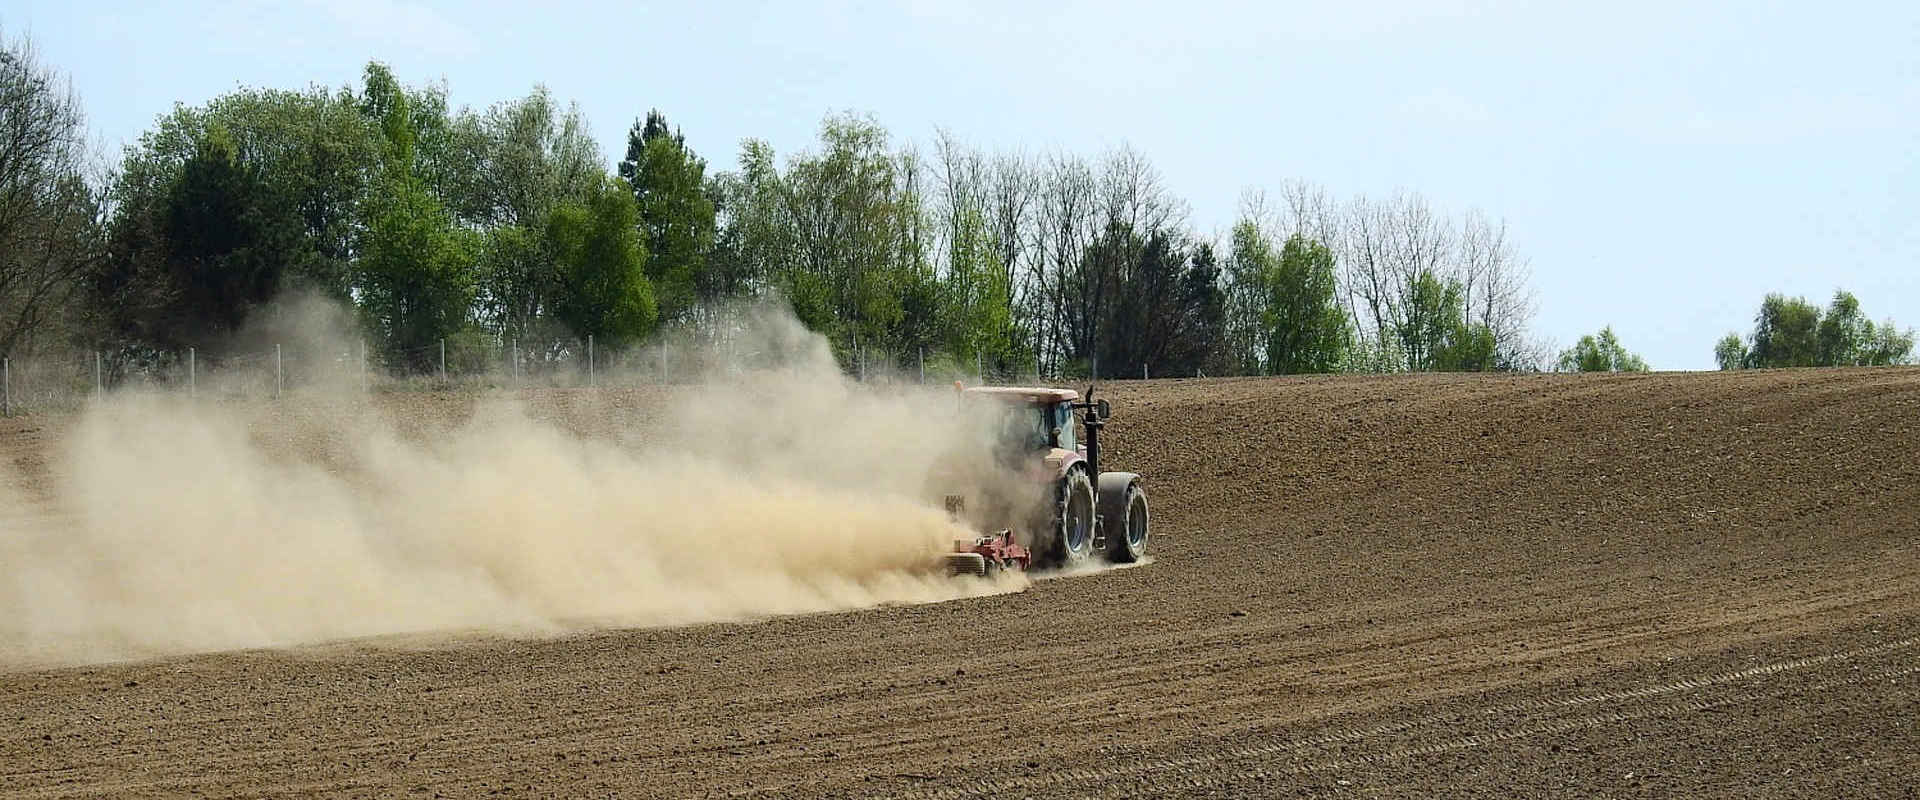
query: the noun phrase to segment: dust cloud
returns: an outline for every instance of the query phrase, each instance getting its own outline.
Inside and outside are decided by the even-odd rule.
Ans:
[[[128,392],[94,402],[65,425],[45,476],[1,475],[0,526],[0,665],[83,662],[425,632],[544,635],[597,627],[671,625],[941,600],[1020,590],[1027,577],[951,578],[940,571],[940,554],[973,532],[943,511],[936,485],[940,463],[979,439],[980,423],[958,413],[952,388],[863,384],[842,378],[825,343],[782,314],[745,313],[704,379],[685,385],[571,394],[573,405],[555,413],[545,394],[493,391],[431,397],[367,394],[348,381],[305,387],[278,401],[183,396],[177,392]],[[639,407],[617,407],[614,398],[640,396]]]

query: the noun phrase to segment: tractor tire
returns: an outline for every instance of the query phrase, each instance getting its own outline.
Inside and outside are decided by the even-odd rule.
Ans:
[[[1072,466],[1056,485],[1056,505],[1053,517],[1053,539],[1050,548],[1050,565],[1061,568],[1076,566],[1088,560],[1092,554],[1097,522],[1094,486],[1084,466]]]
[[[1105,555],[1108,561],[1115,563],[1135,563],[1145,557],[1151,535],[1150,518],[1146,496],[1135,475],[1128,473],[1103,473],[1099,481],[1099,511],[1106,540]]]

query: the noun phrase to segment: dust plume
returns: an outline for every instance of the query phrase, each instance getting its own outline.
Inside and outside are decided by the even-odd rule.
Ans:
[[[931,490],[938,461],[977,439],[978,427],[955,413],[952,389],[873,387],[843,379],[824,343],[788,318],[761,314],[735,334],[769,357],[744,370],[737,360],[690,385],[568,394],[579,402],[556,416],[541,396],[502,392],[429,397],[452,407],[419,420],[406,415],[435,405],[325,385],[273,402],[149,392],[118,394],[92,404],[71,421],[37,492],[6,487],[22,477],[0,475],[0,508],[35,510],[0,516],[0,664],[78,662],[431,631],[543,634],[591,627],[681,624],[938,600],[1018,590],[1027,580],[1015,574],[990,582],[939,573],[940,554],[973,531],[949,517]]]

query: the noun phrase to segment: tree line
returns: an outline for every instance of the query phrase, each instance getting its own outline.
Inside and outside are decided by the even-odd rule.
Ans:
[[[395,372],[427,371],[443,346],[482,362],[518,342],[520,359],[564,359],[554,343],[589,338],[612,350],[645,342],[665,327],[722,340],[735,324],[719,310],[738,298],[777,297],[851,365],[856,361],[1053,378],[1575,368],[1645,364],[1610,355],[1618,339],[1576,345],[1609,355],[1558,359],[1529,332],[1536,306],[1525,258],[1514,250],[1502,223],[1479,213],[1445,214],[1416,194],[1338,200],[1306,183],[1242,197],[1238,221],[1221,236],[1200,233],[1147,157],[1125,146],[1100,154],[985,152],[941,130],[927,146],[896,139],[874,118],[852,113],[828,114],[809,148],[779,156],[765,140],[743,140],[729,168],[713,169],[660,110],[647,111],[627,132],[623,159],[608,166],[578,109],[542,89],[480,109],[449,107],[445,85],[406,85],[384,65],[370,62],[357,86],[292,90],[243,88],[163,115],[106,170],[87,159],[83,110],[67,83],[22,40],[6,44],[0,74],[0,354],[74,346],[107,351],[120,370],[163,365],[189,347],[217,361],[257,311],[286,292],[318,294],[355,310],[377,360]],[[1776,325],[1743,352],[1741,363],[1772,364]],[[1887,334],[1869,323],[1848,335],[1880,342]]]
[[[1803,298],[1790,298],[1778,293],[1768,294],[1763,300],[1751,332],[1744,338],[1737,332],[1730,332],[1714,347],[1716,360],[1722,370],[1790,367],[1881,366],[1911,363],[1915,339],[1914,330],[1898,328],[1891,319],[1876,324],[1862,312],[1857,297],[1844,290],[1837,290],[1825,311]]]

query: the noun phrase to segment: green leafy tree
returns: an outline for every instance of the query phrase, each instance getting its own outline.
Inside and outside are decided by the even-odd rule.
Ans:
[[[1891,320],[1877,326],[1860,311],[1859,302],[1850,292],[1837,291],[1826,312],[1819,321],[1817,337],[1817,363],[1823,366],[1881,366],[1902,363],[1909,358],[1914,337],[1911,332],[1902,333]]]
[[[1746,368],[1749,358],[1748,349],[1738,332],[1729,332],[1715,345],[1715,357],[1720,370],[1730,370]]]
[[[553,253],[543,239],[549,216],[556,207],[567,202],[584,203],[604,179],[604,162],[576,105],[562,109],[545,87],[536,86],[527,96],[491,105],[483,114],[464,110],[452,120],[444,158],[416,159],[416,163],[444,163],[444,201],[463,225],[486,231],[478,269],[477,316],[483,326],[504,341],[566,335],[552,313],[558,287]]]
[[[701,279],[716,239],[716,208],[705,177],[706,162],[687,148],[682,133],[670,130],[663,114],[651,110],[644,123],[636,122],[630,132],[626,157],[618,166],[618,174],[632,185],[639,210],[640,224],[648,254],[648,274],[656,288],[662,319],[676,319],[684,315],[702,294],[701,287],[715,284]]]
[[[1870,366],[1903,365],[1913,363],[1913,353],[1916,337],[1913,329],[1901,330],[1896,328],[1892,320],[1888,319],[1876,326],[1869,323],[1865,338],[1866,344],[1862,349],[1861,364]]]
[[[1095,331],[1099,371],[1103,375],[1190,375],[1224,360],[1225,298],[1219,286],[1220,269],[1210,247],[1189,247],[1168,232],[1154,232],[1141,239],[1123,224],[1113,224],[1099,242],[1087,250],[1087,271],[1104,271],[1107,275],[1096,283],[1107,295],[1095,305],[1100,315]]]
[[[1397,337],[1406,355],[1408,368],[1414,371],[1431,371],[1441,368],[1440,356],[1448,343],[1448,337],[1461,328],[1462,295],[1458,284],[1429,272],[1422,272],[1408,285],[1403,307],[1403,319],[1395,324]]]
[[[793,157],[780,180],[782,247],[772,280],[787,295],[800,319],[813,329],[826,333],[850,363],[855,342],[864,350],[912,347],[906,332],[905,294],[923,285],[930,272],[922,241],[911,236],[922,215],[917,194],[911,190],[901,165],[889,148],[887,131],[868,117],[836,114],[821,123],[819,152]]]
[[[646,251],[638,231],[638,212],[629,186],[621,179],[604,180],[585,203],[567,203],[552,211],[545,235],[556,261],[558,289],[554,315],[580,338],[592,336],[607,347],[618,348],[636,342],[651,332],[658,319],[653,288],[645,274]]]
[[[1234,370],[1242,374],[1268,374],[1266,324],[1267,294],[1264,290],[1263,276],[1272,271],[1277,258],[1269,239],[1254,220],[1244,217],[1231,230],[1223,273],[1223,281],[1226,300],[1226,346]]]
[[[1265,302],[1262,325],[1266,335],[1266,364],[1272,374],[1326,373],[1334,370],[1344,359],[1352,338],[1347,318],[1338,301],[1334,258],[1330,250],[1320,243],[1297,234],[1288,239],[1275,263],[1261,274]]]
[[[974,363],[976,357],[998,370],[1009,370],[1026,361],[1017,351],[1023,336],[1015,326],[1010,312],[1013,287],[998,260],[999,247],[989,233],[978,209],[966,209],[961,212],[948,246],[948,267],[939,298],[939,310],[944,316],[940,349],[963,363]]]
[[[173,296],[169,313],[179,321],[168,330],[183,335],[184,341],[206,343],[194,333],[225,335],[235,331],[254,307],[267,301],[280,290],[290,257],[301,245],[297,219],[264,179],[259,167],[239,161],[224,130],[215,128],[185,165],[165,205],[165,243]]]
[[[418,181],[397,180],[378,197],[363,242],[363,252],[356,269],[362,308],[385,347],[389,362],[424,372],[434,364],[438,342],[466,327],[474,295],[474,267],[480,247],[476,233],[455,227],[452,218]]]
[[[545,245],[544,228],[537,231],[518,225],[499,225],[485,231],[477,265],[478,314],[507,342],[558,333],[549,329],[551,307],[558,290],[557,271],[552,250]]]
[[[1819,355],[1818,333],[1820,310],[1803,298],[1790,298],[1777,293],[1767,294],[1755,319],[1755,326],[1748,349],[1747,366],[1761,368],[1815,366]]]
[[[1821,316],[1816,327],[1815,362],[1822,365],[1856,365],[1860,362],[1867,339],[1871,334],[1872,322],[1861,314],[1858,299],[1846,291],[1836,291],[1828,310]]]
[[[1575,346],[1559,353],[1557,365],[1561,372],[1647,372],[1649,367],[1641,357],[1626,350],[1610,326],[1606,326],[1596,335],[1584,335]]]
[[[1486,371],[1499,368],[1497,338],[1486,324],[1467,322],[1462,283],[1426,270],[1407,284],[1405,296],[1400,300],[1401,318],[1394,325],[1395,338],[1407,369],[1414,371]]]
[[[454,217],[429,190],[427,182],[418,175],[417,145],[420,131],[408,97],[382,65],[368,67],[366,89],[360,108],[379,132],[383,160],[380,176],[367,205],[369,212],[354,276],[362,311],[384,344],[389,363],[424,372],[436,362],[440,341],[461,331],[471,322],[476,280],[475,268],[482,246],[481,237],[470,229],[456,226]]]
[[[764,288],[768,276],[787,262],[792,237],[783,217],[785,190],[770,147],[760,140],[749,139],[742,143],[737,171],[718,174],[709,182],[709,195],[715,199],[718,234],[706,268],[698,274],[697,293],[705,300],[751,295]]]
[[[350,290],[350,270],[373,176],[378,174],[382,144],[352,95],[315,88],[307,91],[243,90],[223,95],[200,107],[177,106],[127,150],[109,190],[112,204],[105,261],[93,277],[93,299],[110,334],[128,345],[218,347],[216,340],[236,328],[253,308],[279,291],[298,288],[346,301]]]
[[[384,344],[389,363],[424,372],[434,363],[438,342],[467,326],[474,297],[474,267],[481,246],[476,233],[455,227],[452,217],[416,180],[396,179],[375,200],[355,273],[362,309]]]
[[[577,105],[562,109],[545,87],[537,86],[527,96],[495,104],[482,113],[464,111],[448,124],[446,156],[422,160],[447,173],[440,196],[462,221],[477,226],[513,225],[530,230],[540,230],[552,208],[565,201],[583,201],[605,175],[605,164]],[[429,118],[422,121],[429,139],[441,124]]]
[[[1476,323],[1466,323],[1464,319],[1453,327],[1443,345],[1435,351],[1434,369],[1438,371],[1479,372],[1502,369],[1495,335],[1487,325]]]
[[[1737,333],[1730,333],[1716,344],[1715,355],[1721,369],[1815,366],[1879,366],[1908,363],[1912,357],[1914,333],[1900,330],[1891,319],[1877,325],[1862,313],[1858,299],[1847,291],[1837,290],[1825,313],[1802,298],[1789,298],[1776,293],[1767,295],[1756,317],[1754,330],[1744,342]]]

